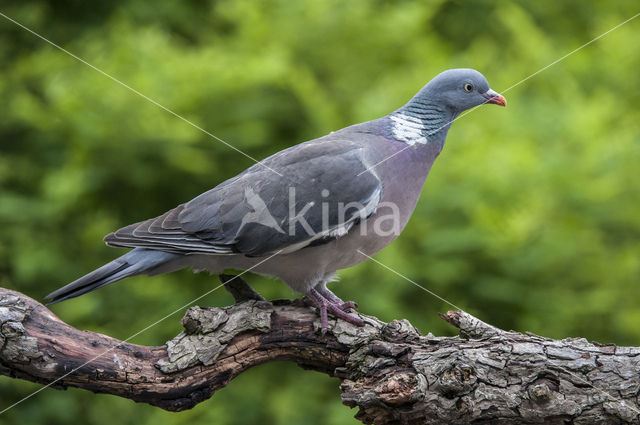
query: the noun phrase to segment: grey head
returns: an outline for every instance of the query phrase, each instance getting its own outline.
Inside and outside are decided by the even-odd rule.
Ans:
[[[471,69],[451,69],[441,73],[434,78],[415,95],[409,102],[389,116],[391,124],[390,129],[390,134],[393,139],[412,145],[427,145],[429,141],[434,142],[442,149],[449,129],[454,119],[463,111],[485,103],[506,106],[506,101],[503,96],[490,89],[489,85],[485,77],[478,71]]]
[[[490,89],[489,85],[485,77],[479,72],[473,69],[460,68],[447,70],[439,74],[430,81],[412,100],[421,101],[426,101],[426,103],[435,103],[451,109],[456,115],[463,111],[485,103],[489,103],[502,106],[506,106],[506,101],[503,96]]]

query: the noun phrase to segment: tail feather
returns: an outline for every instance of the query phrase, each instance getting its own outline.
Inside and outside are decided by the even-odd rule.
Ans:
[[[86,293],[131,276],[142,274],[180,256],[179,255],[156,250],[137,248],[112,261],[55,291],[44,298],[51,301],[47,304],[52,304],[82,295]]]

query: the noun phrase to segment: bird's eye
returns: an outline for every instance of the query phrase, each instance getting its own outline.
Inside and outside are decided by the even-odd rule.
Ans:
[[[469,92],[473,91],[474,87],[471,83],[465,83],[463,86],[465,92]]]

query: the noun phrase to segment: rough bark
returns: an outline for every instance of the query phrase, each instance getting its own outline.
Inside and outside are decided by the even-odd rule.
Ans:
[[[591,343],[579,338],[554,340],[534,335],[502,331],[463,312],[450,312],[441,317],[461,330],[458,337],[422,336],[406,319],[384,323],[373,317],[360,315],[368,324],[360,328],[340,320],[331,322],[329,332],[321,335],[317,313],[299,301],[265,301],[241,284],[228,284],[238,303],[224,308],[190,308],[182,320],[185,330],[163,346],[149,347],[126,343],[98,333],[78,330],[64,323],[41,304],[17,292],[0,288],[0,374],[46,384],[61,389],[72,386],[96,392],[113,394],[173,411],[188,409],[205,400],[246,369],[267,362],[284,360],[340,378],[343,404],[360,409],[355,417],[366,424],[493,423],[638,423],[640,411],[638,405],[640,348]]]

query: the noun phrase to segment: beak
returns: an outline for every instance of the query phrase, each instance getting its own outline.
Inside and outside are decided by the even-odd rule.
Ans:
[[[490,89],[481,95],[483,95],[487,100],[486,104],[487,103],[494,104],[501,106],[506,107],[507,103],[506,99],[501,95],[494,91]]]

